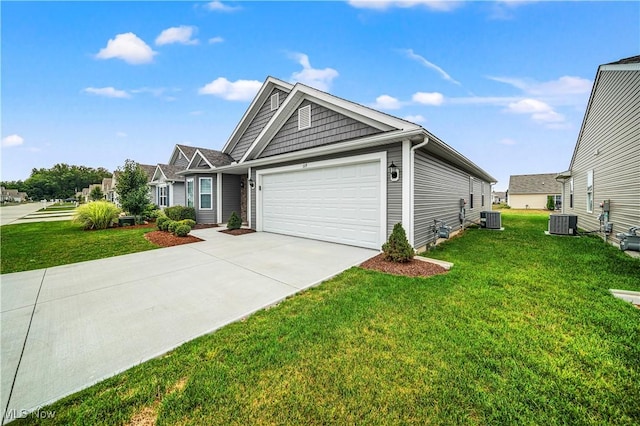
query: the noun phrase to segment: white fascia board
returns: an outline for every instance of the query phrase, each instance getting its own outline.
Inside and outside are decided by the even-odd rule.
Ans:
[[[155,170],[150,183],[155,182],[157,182],[156,176],[158,175],[158,171],[160,171],[160,173],[165,179],[166,181],[166,177],[162,171],[159,164],[158,163]]]
[[[420,129],[421,127],[406,121],[343,99],[299,83],[294,86],[292,91],[276,113],[258,136],[239,162],[245,162],[260,155],[270,140],[284,124],[295,110],[305,99],[329,109],[383,131],[402,130],[406,131]]]
[[[274,87],[279,87],[287,91],[291,91],[294,86],[276,78],[269,76],[265,81],[241,119],[236,126],[227,142],[226,143],[221,152],[229,154],[233,149],[237,143],[237,142],[257,113],[260,107],[266,100],[268,95],[270,94]]]
[[[611,64],[601,65],[600,68],[601,71],[640,71],[640,63],[629,63],[627,64]]]
[[[189,169],[196,158],[196,156],[198,156],[202,159],[208,164],[211,169],[213,169],[215,168],[206,158],[200,151],[199,149],[196,149],[196,151],[193,156],[193,157],[187,166],[187,170],[184,171],[186,171]],[[179,172],[177,173],[181,173],[183,172]]]

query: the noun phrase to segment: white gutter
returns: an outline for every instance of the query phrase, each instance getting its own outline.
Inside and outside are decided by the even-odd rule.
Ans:
[[[416,150],[425,146],[429,143],[429,137],[425,136],[423,141],[415,146],[411,147],[410,152],[409,161],[410,165],[409,182],[409,223],[410,225],[408,231],[409,235],[408,238],[411,245],[415,250],[414,242],[415,218],[414,214],[415,200],[415,166],[415,152]]]

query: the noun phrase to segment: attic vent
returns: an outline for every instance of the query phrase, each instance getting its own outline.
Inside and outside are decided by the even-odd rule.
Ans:
[[[279,105],[279,93],[274,93],[271,97],[271,111],[278,109]]]
[[[298,110],[298,129],[300,130],[305,129],[311,127],[311,105],[306,105],[308,106],[303,107]]]

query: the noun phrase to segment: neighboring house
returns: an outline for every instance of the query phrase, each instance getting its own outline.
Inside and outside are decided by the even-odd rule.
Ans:
[[[498,192],[494,191],[491,193],[492,199],[492,203],[495,204],[505,203],[506,201],[506,192]]]
[[[510,179],[508,193],[508,204],[511,208],[520,209],[546,209],[548,196],[553,196],[556,209],[562,205],[562,186],[555,178],[557,173],[550,173],[547,174],[511,175]]]
[[[640,56],[635,56],[612,63],[602,65],[598,68],[589,101],[568,171],[559,174],[557,178],[563,182],[565,198],[568,202],[562,207],[565,213],[578,215],[578,227],[591,231],[598,230],[600,226],[599,215],[604,212],[600,206],[605,200],[609,201],[608,221],[614,224],[609,238],[617,243],[616,233],[625,232],[632,226],[640,226]]]
[[[0,187],[0,202],[22,202],[27,201],[27,194],[24,192],[20,192],[16,189],[7,189],[3,187]]]
[[[173,151],[168,164],[158,164],[154,171],[150,184],[155,195],[156,204],[161,208],[164,208],[176,205],[186,205],[185,184],[185,177],[177,173],[185,170],[196,152],[197,148],[184,145],[177,144]]]
[[[107,200],[113,202],[112,178],[103,178],[101,186],[101,189],[104,195],[105,200]]]
[[[232,211],[239,212],[252,229],[378,249],[386,240],[395,224],[401,222],[412,245],[419,251],[435,240],[434,220],[443,220],[455,229],[461,228],[460,214],[464,211],[467,220],[478,221],[482,210],[490,209],[490,188],[496,179],[419,125],[337,97],[299,83],[294,85],[268,77],[221,151],[197,150],[186,171],[178,173],[186,177],[187,204],[196,208],[198,222],[225,223]]]

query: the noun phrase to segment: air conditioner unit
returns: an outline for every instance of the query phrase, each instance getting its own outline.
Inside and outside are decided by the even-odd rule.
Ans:
[[[501,229],[501,213],[496,211],[481,211],[480,214],[480,223],[482,228],[493,229]]]
[[[550,215],[549,218],[548,232],[551,234],[564,235],[577,235],[577,221],[578,217],[576,215],[560,214]]]

